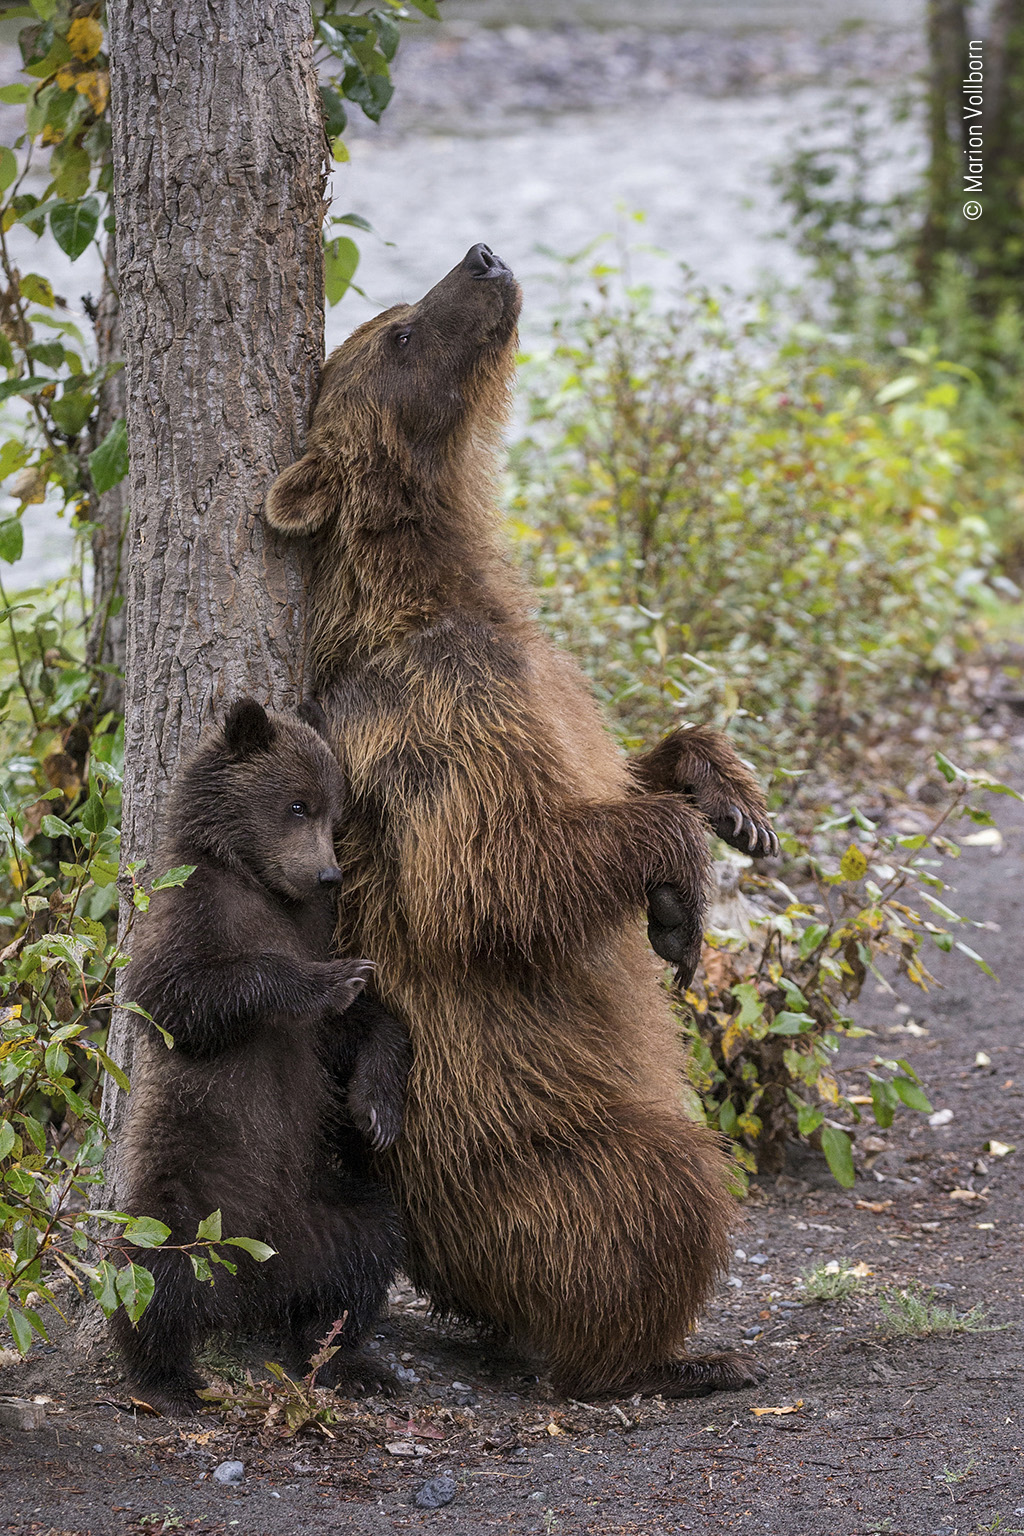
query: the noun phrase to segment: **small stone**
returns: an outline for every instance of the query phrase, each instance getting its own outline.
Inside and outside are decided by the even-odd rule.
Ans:
[[[933,1127],[943,1126],[952,1122],[954,1118],[954,1114],[951,1109],[947,1108],[935,1112],[928,1117],[928,1124]]]
[[[769,1259],[768,1255],[761,1253],[750,1256],[748,1262],[752,1264],[760,1266],[768,1263]]]
[[[102,1453],[104,1448],[101,1444],[94,1444],[92,1448],[96,1453]]]
[[[413,1441],[394,1441],[386,1443],[385,1448],[389,1454],[398,1457],[415,1457],[416,1453],[416,1447]]]
[[[420,1382],[420,1377],[412,1368],[396,1365],[394,1369],[394,1373],[398,1380],[405,1384],[416,1384]]]
[[[241,1461],[229,1460],[221,1463],[215,1467],[212,1474],[213,1480],[223,1485],[231,1486],[240,1484],[244,1478],[244,1465]]]
[[[457,1490],[454,1479],[447,1475],[440,1475],[424,1484],[416,1493],[414,1501],[417,1506],[429,1509],[441,1508],[452,1502],[455,1497]]]
[[[451,1385],[451,1390],[458,1392],[468,1392],[473,1389],[467,1384],[457,1381],[453,1381]]]
[[[24,1431],[34,1431],[45,1427],[46,1412],[45,1404],[26,1399],[10,1398],[0,1401],[0,1427]]]

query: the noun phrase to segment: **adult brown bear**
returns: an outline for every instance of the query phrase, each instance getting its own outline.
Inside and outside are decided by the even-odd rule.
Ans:
[[[708,863],[708,818],[750,849],[775,850],[761,795],[726,743],[712,733],[678,732],[630,770],[607,733],[577,666],[548,643],[530,617],[530,598],[502,552],[493,483],[514,364],[520,292],[510,270],[479,245],[418,304],[391,309],[359,328],[327,362],[306,455],[274,482],[266,507],[273,528],[316,537],[310,639],[314,684],[351,791],[349,814],[336,852],[344,875],[338,949],[375,960],[383,1002],[410,1026],[414,1052],[404,1132],[384,1164],[407,1226],[410,1276],[444,1313],[494,1324],[548,1358],[558,1390],[576,1396],[643,1391],[685,1396],[751,1384],[758,1367],[736,1353],[690,1359],[682,1347],[727,1256],[727,1161],[715,1137],[680,1111],[678,1034],[637,920],[649,900],[652,940],[689,978],[698,959]]]

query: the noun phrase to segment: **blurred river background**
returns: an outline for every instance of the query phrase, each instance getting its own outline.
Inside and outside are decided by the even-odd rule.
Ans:
[[[559,265],[550,254],[571,255],[603,235],[668,253],[633,250],[629,274],[670,293],[682,262],[702,283],[743,296],[767,284],[784,294],[806,284],[802,261],[785,237],[786,214],[771,174],[793,149],[822,141],[830,103],[840,91],[861,91],[880,140],[880,191],[909,178],[924,149],[915,118],[899,121],[895,103],[923,62],[923,0],[551,0],[444,0],[442,24],[407,29],[394,68],[395,98],[377,127],[352,106],[346,140],[352,158],[332,175],[333,213],[355,212],[370,220],[377,234],[358,234],[362,257],[355,280],[366,296],[351,292],[327,315],[327,350],[378,308],[420,296],[478,240],[487,242],[514,268],[524,287],[523,345],[542,348],[559,296]],[[82,295],[98,296],[102,272],[91,249],[72,266],[49,236],[38,242],[17,225],[8,237],[20,268],[47,276],[83,320]],[[67,569],[71,531],[43,504],[24,516],[26,544],[18,581],[41,584]],[[4,81],[16,79],[19,58],[8,26],[0,56]],[[19,110],[0,106],[0,140],[13,141]]]

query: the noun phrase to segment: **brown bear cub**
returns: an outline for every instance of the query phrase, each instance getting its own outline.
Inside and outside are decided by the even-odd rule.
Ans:
[[[631,768],[621,759],[575,663],[552,647],[530,617],[531,601],[502,549],[493,482],[514,369],[520,292],[511,272],[486,246],[476,246],[420,303],[391,309],[360,327],[327,362],[306,455],[274,482],[265,510],[274,529],[315,536],[309,660],[352,798],[335,847],[343,876],[337,945],[379,964],[383,999],[410,1027],[414,1053],[403,1134],[383,1162],[406,1225],[409,1275],[443,1313],[492,1324],[548,1358],[558,1390],[575,1397],[640,1392],[691,1395],[753,1383],[759,1368],[742,1354],[688,1358],[683,1345],[728,1257],[729,1164],[716,1136],[681,1112],[679,1034],[637,921],[648,906],[651,938],[688,980],[699,958],[711,824],[752,852],[776,851],[760,790],[721,737],[683,730]]]
[[[409,1055],[406,1030],[361,992],[371,968],[365,960],[331,959],[338,880],[333,841],[346,812],[344,782],[334,756],[311,727],[242,699],[184,767],[170,796],[161,867],[195,865],[184,886],[157,892],[135,940],[128,992],[175,1041],[171,1050],[139,1016],[134,1083],[122,1153],[126,1211],[165,1222],[173,1245],[193,1242],[200,1220],[220,1209],[224,1235],[256,1238],[278,1251],[261,1265],[239,1248],[221,1250],[238,1264],[236,1276],[216,1265],[216,1285],[197,1284],[186,1253],[155,1250],[134,1255],[156,1276],[155,1295],[135,1328],[121,1311],[114,1318],[117,1340],[137,1391],[152,1405],[178,1412],[196,1411],[194,1351],[209,1332],[240,1326],[284,1328],[307,1360],[336,1319],[346,1318],[338,1352],[317,1378],[326,1386],[354,1364],[353,1348],[381,1309],[401,1256],[400,1227],[390,1199],[366,1177],[365,1155],[339,1157],[337,1148],[357,1130],[375,1147],[389,1146],[400,1132]]]

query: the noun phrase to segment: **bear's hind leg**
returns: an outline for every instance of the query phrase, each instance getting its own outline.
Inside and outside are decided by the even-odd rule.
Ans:
[[[135,1394],[153,1407],[170,1416],[188,1416],[197,1413],[200,1405],[195,1393],[204,1384],[194,1368],[194,1354],[200,1342],[217,1324],[206,1288],[196,1281],[185,1253],[150,1251],[133,1253],[134,1260],[151,1271],[155,1280],[155,1294],[135,1326],[122,1309],[111,1318],[111,1329]]]
[[[338,1320],[345,1324],[335,1341],[338,1347],[331,1359],[318,1371],[317,1382],[324,1387],[388,1376],[376,1369],[357,1352],[364,1334],[385,1309],[388,1291],[402,1260],[402,1244],[398,1218],[385,1193],[367,1182],[349,1180],[338,1186],[337,1201],[312,1208],[301,1234],[295,1233],[285,1250],[290,1261],[287,1321],[297,1350],[308,1363]]]

